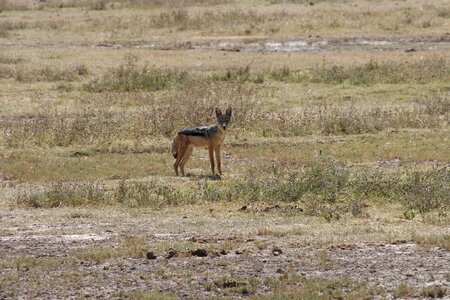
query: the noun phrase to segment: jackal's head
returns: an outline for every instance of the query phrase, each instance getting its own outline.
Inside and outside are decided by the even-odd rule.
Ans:
[[[216,106],[215,111],[216,116],[217,120],[217,123],[220,128],[225,131],[228,127],[231,120],[232,112],[231,106],[227,109],[225,114],[222,114],[222,111],[218,108]]]

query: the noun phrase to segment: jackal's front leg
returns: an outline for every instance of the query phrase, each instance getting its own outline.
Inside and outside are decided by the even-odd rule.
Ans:
[[[215,156],[216,158],[218,171],[220,175],[222,175],[221,166],[220,148],[220,147],[221,146],[219,146],[215,148]]]
[[[209,151],[210,161],[212,173],[213,177],[215,175],[215,171],[214,160],[213,150],[214,150],[212,146],[209,146]]]

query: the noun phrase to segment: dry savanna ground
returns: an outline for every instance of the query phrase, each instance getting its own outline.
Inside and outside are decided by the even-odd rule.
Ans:
[[[450,1],[278,0],[115,0],[0,0],[0,299],[113,298],[117,299],[230,298],[271,299],[362,299],[450,297],[450,127]],[[233,121],[222,150],[223,178],[211,177],[207,150],[196,150],[187,165],[188,177],[175,177],[170,149],[173,136],[180,128],[213,123],[213,107],[233,106]]]

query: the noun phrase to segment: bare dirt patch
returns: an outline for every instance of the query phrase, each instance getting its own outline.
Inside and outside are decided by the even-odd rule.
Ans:
[[[381,39],[353,38],[332,38],[316,36],[285,39],[276,39],[258,38],[251,40],[240,38],[223,39],[218,41],[206,39],[182,40],[171,41],[170,40],[115,41],[94,43],[41,44],[29,43],[0,43],[0,47],[7,48],[92,48],[131,49],[166,50],[208,50],[242,52],[300,52],[311,53],[318,52],[363,51],[399,51],[406,52],[446,50],[450,49],[450,38],[417,38]]]
[[[213,207],[208,216],[191,209],[141,213],[130,212],[66,209],[47,211],[13,211],[1,214],[3,224],[0,237],[0,274],[3,279],[0,289],[1,297],[52,298],[68,298],[80,296],[99,298],[120,298],[120,293],[135,291],[146,292],[151,291],[169,293],[184,298],[207,298],[219,296],[243,297],[272,294],[273,290],[266,282],[287,274],[295,274],[307,278],[335,279],[344,278],[378,287],[390,295],[401,283],[417,289],[432,286],[448,286],[448,271],[450,267],[450,252],[436,247],[420,247],[413,243],[400,240],[395,243],[366,242],[346,243],[345,238],[335,237],[336,242],[318,244],[304,243],[304,232],[313,231],[312,224],[299,226],[291,221],[302,219],[301,215],[295,215],[287,218],[280,212],[250,214],[246,212],[233,212],[217,215]],[[273,224],[288,231],[261,231],[261,227]],[[254,282],[254,289],[243,288],[245,281]],[[147,254],[150,250],[155,257],[149,259]]]

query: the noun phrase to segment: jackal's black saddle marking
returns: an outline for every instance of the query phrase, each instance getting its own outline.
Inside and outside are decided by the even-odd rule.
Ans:
[[[177,133],[180,134],[191,136],[199,136],[203,137],[208,138],[212,136],[217,133],[218,129],[218,127],[216,126],[210,126],[206,127],[199,127],[183,129]]]

